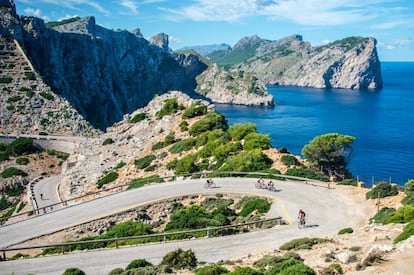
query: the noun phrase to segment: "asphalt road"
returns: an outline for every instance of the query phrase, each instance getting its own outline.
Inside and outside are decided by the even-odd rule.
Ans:
[[[221,260],[234,260],[250,254],[256,254],[272,251],[287,241],[301,237],[325,237],[334,235],[342,228],[355,226],[360,218],[349,198],[333,189],[317,187],[300,183],[274,181],[278,192],[272,192],[256,189],[254,185],[255,179],[237,178],[214,179],[218,187],[214,189],[203,189],[204,180],[189,180],[157,184],[112,195],[92,201],[69,207],[27,220],[0,228],[0,246],[5,247],[71,226],[144,204],[182,195],[206,193],[243,193],[249,195],[257,195],[268,196],[274,199],[274,203],[267,217],[282,216],[285,220],[293,224],[255,232],[224,237],[183,241],[161,244],[151,244],[118,249],[93,251],[13,261],[0,262],[1,274],[61,274],[67,267],[77,267],[83,270],[88,274],[106,274],[114,268],[119,267],[125,268],[128,263],[137,258],[144,258],[155,264],[159,263],[165,254],[178,248],[187,249],[192,249],[199,261],[214,262]],[[301,207],[306,213],[308,227],[304,229],[298,229],[296,225],[296,214]]]
[[[34,186],[34,192],[37,202],[38,208],[41,208],[60,202],[57,188],[61,178],[60,174],[59,176],[55,176],[44,178],[38,181]],[[41,211],[40,215],[46,213],[62,208],[63,207],[60,204],[48,207]]]

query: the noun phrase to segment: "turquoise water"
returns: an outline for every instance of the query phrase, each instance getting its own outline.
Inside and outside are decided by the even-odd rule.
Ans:
[[[271,86],[267,88],[274,97],[277,107],[270,109],[228,105],[223,104],[217,105],[217,110],[225,115],[228,120],[229,124],[253,122],[257,125],[258,132],[269,134],[271,138],[273,146],[277,148],[284,146],[293,154],[300,155],[303,147],[315,136],[326,133],[335,132],[354,136],[353,151],[349,167],[353,174],[368,183],[380,181],[390,181],[401,184],[414,177],[414,62],[401,63],[397,62],[382,62],[382,69],[384,88],[379,91],[357,91],[342,89],[334,89],[330,90],[305,88]]]

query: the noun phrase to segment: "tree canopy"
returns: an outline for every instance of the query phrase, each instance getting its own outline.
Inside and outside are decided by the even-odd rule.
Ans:
[[[348,174],[347,166],[352,152],[352,143],[355,139],[355,137],[336,133],[330,133],[317,136],[302,148],[302,155],[310,162],[313,167],[320,169],[324,172],[331,174],[331,173]]]

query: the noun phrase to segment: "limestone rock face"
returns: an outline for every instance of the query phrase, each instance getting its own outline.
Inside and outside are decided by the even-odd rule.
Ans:
[[[214,62],[242,70],[246,72],[254,72],[260,80],[267,84],[322,88],[372,89],[381,89],[383,84],[381,73],[381,67],[376,48],[376,42],[375,38],[349,37],[323,46],[315,47],[311,46],[309,42],[304,42],[301,35],[293,35],[274,41],[266,40],[255,36],[242,38],[231,50],[219,53],[213,53],[209,56]]]
[[[199,84],[196,91],[212,100],[213,102],[220,103],[242,104],[244,105],[269,107],[274,106],[273,96],[268,93],[265,85],[252,74],[244,73],[237,71],[228,71],[221,68],[214,64],[211,64],[207,70],[197,77]]]
[[[149,42],[157,46],[166,51],[170,50],[169,49],[169,36],[164,33],[160,33],[154,36],[149,39]]]

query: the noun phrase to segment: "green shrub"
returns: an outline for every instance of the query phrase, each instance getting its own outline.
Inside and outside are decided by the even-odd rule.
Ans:
[[[24,193],[24,187],[22,186],[18,186],[20,187],[16,187],[12,189],[8,189],[6,190],[6,194],[10,197],[17,197]]]
[[[414,221],[412,221],[404,227],[403,232],[398,236],[397,237],[394,241],[394,243],[398,243],[399,242],[407,239],[413,235],[414,235]]]
[[[396,185],[394,185],[386,183],[381,183],[377,185],[372,189],[368,192],[366,194],[366,199],[371,199],[382,198],[390,196],[394,196],[398,194],[398,189]]]
[[[291,258],[276,264],[269,270],[265,272],[265,275],[276,274],[282,274],[286,275],[291,274],[312,275],[316,275],[316,272],[309,267],[304,264],[300,261],[293,258]]]
[[[9,168],[5,168],[0,174],[1,177],[3,178],[7,178],[15,176],[22,176],[24,177],[29,175],[25,172],[17,168],[13,167],[7,167]]]
[[[67,160],[67,159],[69,156],[69,154],[65,152],[58,151],[50,149],[47,149],[46,151],[48,155],[52,156],[56,156],[58,158],[63,160]]]
[[[251,133],[256,133],[256,126],[254,123],[250,123],[244,124],[236,123],[228,128],[228,132],[233,140],[236,141],[241,141],[246,136]]]
[[[9,159],[9,154],[7,152],[1,151],[0,152],[0,161],[4,161]]]
[[[73,268],[68,268],[64,271],[62,275],[86,275],[86,273],[78,268],[77,268],[71,267]]]
[[[137,169],[143,169],[149,166],[152,162],[152,161],[156,159],[156,156],[152,154],[139,159],[134,161],[134,163]]]
[[[120,275],[124,273],[124,269],[122,268],[115,268],[111,270],[108,274],[109,275]]]
[[[97,186],[99,188],[100,188],[104,185],[111,182],[115,181],[118,177],[118,173],[116,172],[111,172],[109,173],[99,180],[98,179]]]
[[[217,275],[229,273],[229,271],[225,268],[217,264],[212,264],[196,269],[195,271],[195,275]]]
[[[121,160],[114,168],[115,169],[119,169],[125,166],[127,164]]]
[[[7,145],[7,149],[6,149],[9,154],[10,155],[19,156],[25,154],[29,154],[34,153],[39,151],[39,149],[34,146],[33,141],[32,139],[28,138],[19,138]]]
[[[54,100],[54,96],[52,94],[45,92],[40,92],[39,95],[48,100]]]
[[[222,114],[215,112],[211,112],[206,115],[206,117],[196,122],[191,126],[189,130],[189,134],[192,136],[198,136],[203,133],[212,130],[218,129],[227,130],[228,127],[227,122],[225,118]]]
[[[281,246],[280,247],[281,250],[295,250],[306,249],[310,249],[315,245],[321,243],[330,242],[332,241],[328,239],[314,238],[308,238],[307,237],[303,238],[295,239],[286,243]]]
[[[409,205],[414,206],[414,192],[410,192],[402,199],[401,203],[404,205]]]
[[[187,174],[194,173],[199,171],[199,167],[196,165],[197,157],[197,156],[193,154],[189,154],[180,159],[175,162],[174,161],[170,162],[167,164],[167,168],[170,169],[169,167],[173,167],[174,165],[174,170],[176,175],[183,174]]]
[[[205,115],[207,112],[207,106],[201,103],[201,101],[196,101],[196,102],[192,104],[189,108],[185,110],[182,116],[183,119],[187,119],[192,118],[198,116]]]
[[[8,201],[5,197],[1,197],[0,200],[0,210],[4,210],[11,206],[12,204],[12,202]]]
[[[46,23],[45,22],[46,27],[53,28],[51,27],[55,27],[57,26],[66,24],[80,20],[80,17],[72,17],[74,18],[70,18],[58,21],[50,21]]]
[[[407,181],[404,185],[404,192],[407,194],[411,192],[414,192],[414,179],[411,179]]]
[[[258,149],[265,150],[271,148],[271,144],[269,135],[266,134],[250,133],[244,137],[244,144],[243,146],[244,150],[249,150]]]
[[[178,141],[175,137],[175,133],[176,132],[172,131],[165,137],[163,144],[165,146],[171,145],[172,144]]]
[[[249,267],[243,267],[237,266],[234,271],[229,273],[225,273],[228,275],[263,275],[263,273],[262,272]]]
[[[268,267],[271,267],[277,263],[284,261],[291,258],[295,259],[299,261],[303,261],[300,256],[296,253],[292,252],[288,252],[282,256],[265,256],[259,260],[255,262],[254,262],[253,266],[257,268],[264,269]]]
[[[357,181],[354,179],[345,179],[336,183],[339,185],[344,185],[353,186],[357,186]]]
[[[353,229],[348,227],[349,228],[344,228],[339,231],[338,234],[339,235],[345,234],[349,234],[354,232]]]
[[[125,269],[126,270],[128,270],[141,267],[153,266],[153,264],[149,262],[144,259],[136,259],[132,261],[131,261]]]
[[[103,141],[102,145],[105,146],[103,145],[113,144],[114,142],[112,138],[107,138]]]
[[[358,252],[356,251],[361,251],[362,247],[358,246],[352,246],[354,247],[350,247],[349,250],[351,251]]]
[[[313,179],[327,182],[329,179],[323,174],[310,168],[306,167],[302,167],[298,168],[289,168],[286,173],[286,175],[300,177],[311,179]]]
[[[176,250],[168,253],[164,256],[161,262],[161,265],[165,265],[171,268],[180,269],[191,269],[197,266],[197,260],[194,253],[191,249],[189,250],[184,251],[180,248]]]
[[[34,72],[30,71],[29,72],[25,72],[25,79],[30,80],[36,80],[36,76],[35,76]]]
[[[15,162],[17,163],[15,164],[23,165],[27,165],[29,163],[29,159],[25,157],[18,157],[20,158],[16,158]]]
[[[163,116],[170,115],[177,112],[179,110],[183,110],[184,108],[184,106],[183,105],[178,103],[178,99],[176,98],[171,98],[164,101],[164,104],[161,110],[156,113],[157,118],[162,118]]]
[[[152,151],[155,151],[161,149],[165,147],[164,142],[160,141],[161,142],[158,142],[153,145],[152,146]]]
[[[297,159],[294,156],[290,155],[283,155],[281,158],[282,163],[287,166],[298,165],[299,163]]]
[[[248,216],[250,214],[254,211],[257,210],[260,214],[268,212],[270,208],[270,204],[267,200],[263,199],[251,199],[246,202],[243,207],[239,214],[244,217]]]
[[[129,122],[132,123],[136,123],[141,121],[147,118],[147,114],[145,113],[140,113],[136,114],[133,118],[131,118]]]
[[[170,153],[177,154],[182,152],[191,150],[194,146],[196,142],[194,139],[190,138],[189,139],[185,139],[178,142],[171,146],[169,150]]]
[[[340,264],[336,263],[334,263],[329,266],[329,267],[324,268],[320,273],[322,275],[331,275],[342,274],[344,273],[342,268]]]
[[[21,100],[21,97],[17,95],[13,96],[12,96],[8,98],[6,102],[8,103],[12,103],[17,102]]]
[[[153,183],[160,183],[165,181],[158,175],[153,175],[148,177],[142,178],[137,178],[132,180],[127,188],[127,190],[138,188],[145,186],[146,184]]]
[[[12,82],[13,80],[13,78],[11,77],[0,77],[0,84],[8,84]]]
[[[226,159],[224,165],[218,170],[223,171],[250,172],[262,171],[270,167],[272,160],[267,157],[260,149],[257,149],[249,151],[241,151],[236,155],[230,156]]]
[[[414,207],[410,205],[405,205],[397,209],[393,216],[390,217],[387,221],[387,223],[405,223],[410,222],[414,220]]]
[[[151,226],[140,222],[127,221],[115,225],[108,230],[106,234],[102,235],[106,238],[114,238],[116,237],[121,238],[125,237],[136,236],[147,235],[153,233],[152,229],[151,231]]]
[[[383,224],[387,224],[387,221],[395,214],[396,210],[397,209],[392,208],[384,207],[373,216],[375,217],[370,218],[370,222],[380,223]]]
[[[183,132],[188,131],[188,126],[189,124],[184,120],[180,122],[179,126],[181,131]]]
[[[277,149],[279,150],[278,151],[281,153],[289,153],[289,152],[286,147],[281,147]]]

